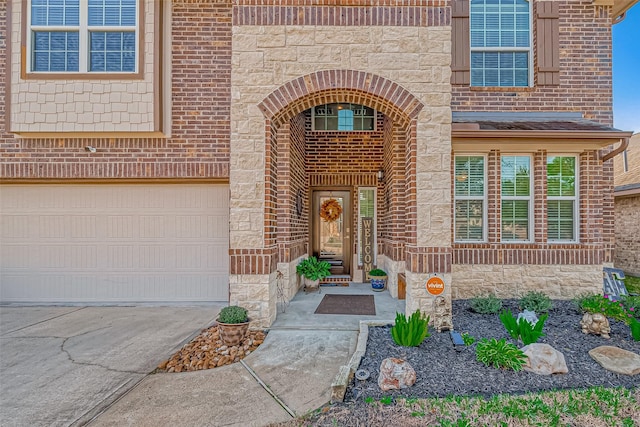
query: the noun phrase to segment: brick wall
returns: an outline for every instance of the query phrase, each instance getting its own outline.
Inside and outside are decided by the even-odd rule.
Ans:
[[[21,139],[6,133],[5,120],[0,120],[0,177],[7,179],[30,179],[53,178],[67,179],[208,178],[229,179],[231,37],[231,2],[197,2],[186,0],[173,1],[173,22],[163,30],[173,30],[172,63],[172,123],[173,133],[171,138],[65,138]],[[6,109],[5,89],[7,69],[7,2],[0,2],[0,94],[2,118]],[[97,148],[96,153],[85,152],[86,145]]]
[[[607,125],[612,125],[612,82],[611,27],[608,7],[594,6],[592,0],[559,1],[559,15],[560,81],[558,86],[536,86],[529,88],[506,88],[497,90],[493,88],[470,87],[466,85],[454,85],[452,92],[452,111],[564,111],[583,112],[584,116]]]
[[[616,216],[615,231],[616,244],[615,251],[615,267],[620,268],[628,274],[636,276],[640,276],[640,195],[626,197],[617,197],[615,200],[615,218]]]

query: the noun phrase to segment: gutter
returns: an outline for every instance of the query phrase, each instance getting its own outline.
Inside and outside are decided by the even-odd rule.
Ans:
[[[604,163],[617,155],[621,153],[628,147],[630,137],[625,137],[620,140],[621,143],[617,148],[603,156],[602,155],[601,159]],[[600,155],[601,151],[600,153],[599,151],[599,157]]]

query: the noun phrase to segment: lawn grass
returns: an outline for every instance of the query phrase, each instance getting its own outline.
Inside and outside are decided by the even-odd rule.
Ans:
[[[640,277],[631,276],[627,276],[624,280],[625,286],[626,287],[628,292],[632,294],[639,294],[640,296]]]
[[[594,387],[583,390],[571,390],[534,393],[522,395],[501,395],[490,398],[474,397],[451,397],[443,399],[398,399],[397,405],[406,407],[412,417],[421,418],[429,425],[444,427],[453,426],[621,426],[640,426],[640,389],[635,389]]]

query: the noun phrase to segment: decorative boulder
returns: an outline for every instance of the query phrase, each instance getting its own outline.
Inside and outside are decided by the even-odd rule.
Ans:
[[[538,318],[535,312],[536,311],[525,310],[524,311],[518,314],[517,321],[520,321],[520,319],[524,319],[530,323],[531,325],[535,325],[538,321]]]
[[[534,343],[526,346],[521,349],[527,357],[527,361],[523,368],[524,370],[541,375],[548,375],[560,373],[568,373],[568,368],[563,354],[547,344],[541,343]]]
[[[640,355],[614,346],[600,346],[589,351],[589,355],[604,368],[607,370],[618,373],[631,376],[640,374]]]
[[[410,387],[416,382],[416,373],[413,367],[409,363],[404,360],[396,358],[388,358],[383,360],[380,367],[380,371],[378,379],[378,384],[382,391],[386,391],[394,389],[401,389]]]
[[[589,333],[602,336],[604,338],[609,339],[611,330],[608,319],[602,314],[598,313],[585,313],[580,323],[582,328],[582,332],[586,334],[590,334]]]

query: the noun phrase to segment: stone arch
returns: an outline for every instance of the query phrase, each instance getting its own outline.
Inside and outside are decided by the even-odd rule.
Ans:
[[[418,99],[407,90],[398,84],[386,78],[367,72],[352,70],[325,70],[309,74],[290,81],[276,89],[261,102],[258,106],[270,124],[276,128],[303,111],[320,104],[335,102],[338,96],[345,102],[366,105],[379,111],[404,127],[408,127],[411,121],[416,119],[423,105]]]

